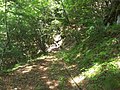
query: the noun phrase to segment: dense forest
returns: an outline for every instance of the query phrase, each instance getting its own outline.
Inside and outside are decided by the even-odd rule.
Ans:
[[[120,0],[0,0],[0,90],[116,90],[120,90]],[[75,87],[73,86],[66,85],[67,79],[64,74],[63,74],[59,74],[55,76],[59,82],[58,86],[55,88],[45,88],[44,85],[37,83],[35,85],[32,89],[26,87],[24,88],[21,84],[21,89],[14,82],[10,82],[11,85],[5,86],[2,84],[10,81],[4,81],[3,78],[10,78],[10,74],[16,71],[20,66],[25,65],[29,63],[40,63],[45,60],[39,59],[45,56],[47,57],[51,55],[54,56],[58,59],[56,61],[51,58],[48,59],[52,60],[58,63],[62,62],[68,65],[66,67],[69,71],[71,75],[67,75],[72,78],[77,88],[70,89],[70,87]],[[54,64],[52,67],[53,73],[58,72],[64,67],[57,67],[61,65]],[[77,80],[76,82],[73,78],[78,77],[84,77],[83,81]],[[37,77],[34,74],[33,77]],[[50,68],[48,63],[47,66]],[[62,73],[65,71],[60,71]],[[69,68],[73,66],[73,68]],[[59,75],[59,79],[57,78]],[[49,72],[52,73],[52,71]]]

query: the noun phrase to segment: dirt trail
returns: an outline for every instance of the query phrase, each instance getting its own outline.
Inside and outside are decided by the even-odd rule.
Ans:
[[[50,56],[45,56],[43,59],[36,61],[30,63],[22,66],[20,67],[16,70],[8,74],[1,77],[0,86],[0,90],[79,90],[75,87],[73,87],[69,81],[70,76],[68,75],[63,67],[63,62],[59,61],[55,56],[49,55]]]

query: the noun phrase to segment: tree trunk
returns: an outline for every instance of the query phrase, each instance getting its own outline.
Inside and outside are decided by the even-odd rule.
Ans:
[[[111,26],[114,22],[118,22],[118,20],[120,13],[120,1],[118,0],[112,0],[111,5],[110,11],[111,10],[106,16],[104,20],[105,25],[106,25],[110,24]]]
[[[117,18],[117,25],[120,24],[120,15],[118,15]]]

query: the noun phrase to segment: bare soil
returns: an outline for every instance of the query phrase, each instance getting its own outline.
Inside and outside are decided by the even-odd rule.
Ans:
[[[19,67],[19,68],[8,74],[6,74],[2,76],[1,75],[0,82],[0,90],[77,90],[79,89],[75,87],[77,86],[71,86],[73,85],[69,82],[70,76],[69,76],[64,68],[63,64],[64,64],[63,62],[59,60],[54,56],[50,55],[51,56],[45,56],[44,59],[40,59],[40,60],[29,63],[25,65]],[[75,68],[74,69],[75,71]],[[71,70],[72,72],[72,69]]]

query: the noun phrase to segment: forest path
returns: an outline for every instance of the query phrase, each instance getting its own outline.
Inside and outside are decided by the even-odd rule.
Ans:
[[[75,87],[77,86],[73,86],[69,81],[70,81],[70,76],[66,71],[64,67],[64,62],[61,62],[63,61],[57,59],[53,54],[51,54],[47,56],[44,56],[38,60],[19,67],[18,69],[12,72],[1,77],[0,88],[0,90],[77,90],[79,89]],[[77,71],[75,65],[72,65],[67,68],[69,68],[71,73],[75,75],[76,75],[75,71]]]

